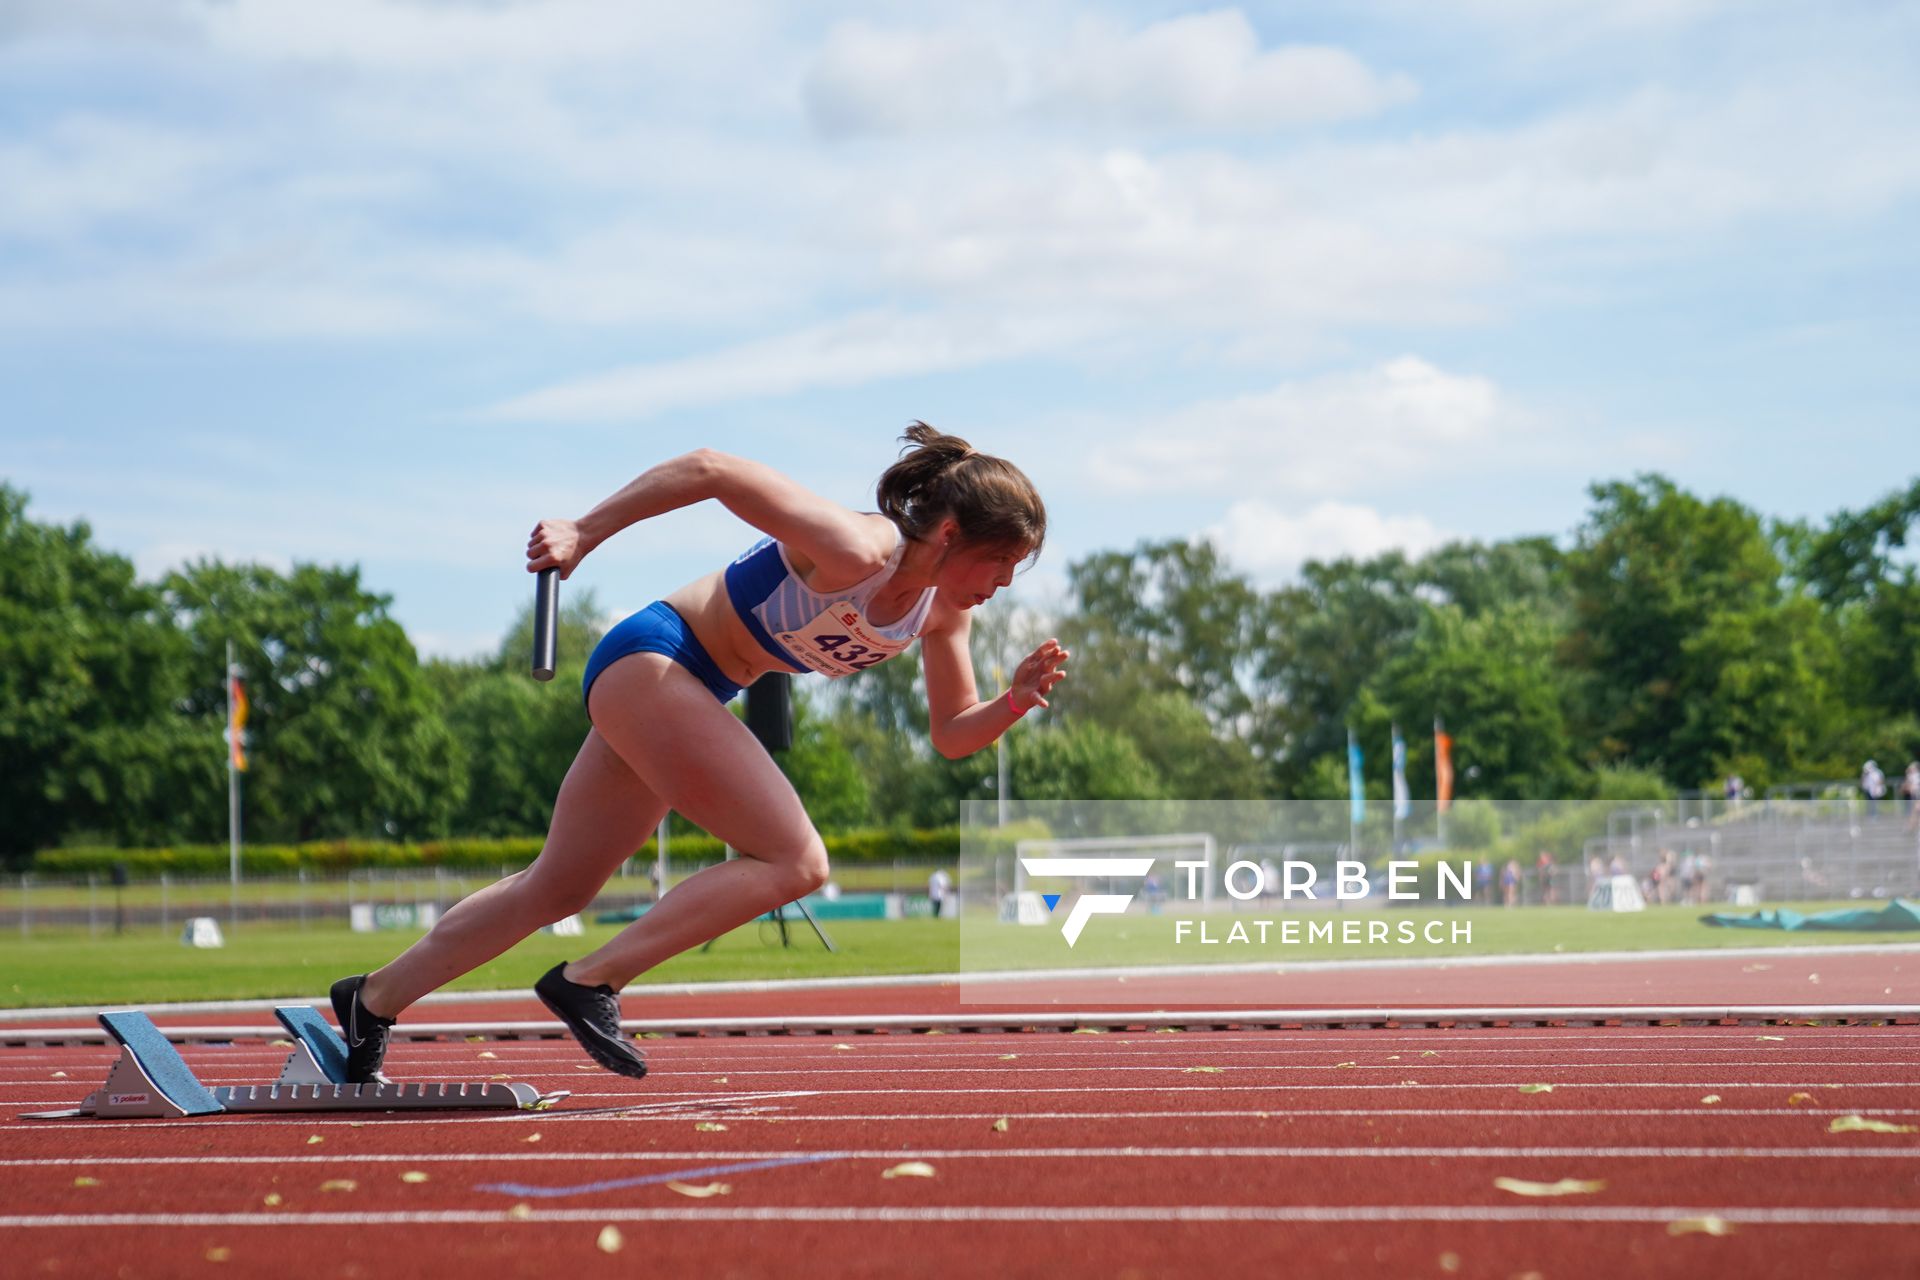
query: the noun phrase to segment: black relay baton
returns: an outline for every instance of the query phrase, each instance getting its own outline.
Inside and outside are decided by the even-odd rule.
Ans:
[[[538,571],[536,582],[536,594],[533,621],[533,639],[532,672],[533,678],[540,681],[550,681],[555,674],[557,642],[559,574],[556,567]]]

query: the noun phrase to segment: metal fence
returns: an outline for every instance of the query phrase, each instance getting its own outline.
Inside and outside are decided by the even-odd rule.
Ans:
[[[503,867],[491,872],[443,870],[359,870],[334,877],[309,874],[247,877],[236,887],[227,878],[163,876],[117,885],[106,875],[52,877],[27,873],[0,880],[0,931],[28,940],[38,933],[84,933],[96,937],[131,931],[173,931],[196,917],[212,917],[229,924],[271,924],[301,928],[343,928],[354,918],[356,908],[437,915],[516,868]],[[852,864],[835,870],[834,885],[847,892],[923,893],[936,864],[899,859],[889,864]],[[658,896],[652,863],[629,862],[600,890],[582,918],[630,909],[653,902]],[[666,880],[671,887],[711,862],[670,860]]]

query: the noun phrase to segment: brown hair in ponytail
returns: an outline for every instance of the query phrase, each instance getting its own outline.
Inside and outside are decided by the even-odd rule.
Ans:
[[[942,433],[922,421],[914,421],[902,438],[908,445],[901,458],[882,475],[877,486],[877,506],[911,538],[923,541],[943,517],[950,515],[958,522],[962,542],[1015,548],[1028,558],[1038,555],[1046,532],[1045,506],[1031,482],[1012,462],[977,452],[963,439]]]

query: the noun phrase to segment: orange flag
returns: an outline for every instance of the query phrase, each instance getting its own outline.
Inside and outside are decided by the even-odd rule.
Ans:
[[[237,676],[230,676],[230,687],[231,715],[228,730],[231,762],[234,769],[245,772],[247,768],[247,761],[243,744],[243,732],[248,716],[248,703],[242,682]]]
[[[1444,813],[1449,810],[1452,798],[1454,776],[1451,755],[1453,740],[1443,729],[1441,720],[1437,716],[1434,725],[1437,812]]]

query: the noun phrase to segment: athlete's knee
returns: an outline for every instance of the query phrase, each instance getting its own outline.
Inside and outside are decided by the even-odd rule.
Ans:
[[[813,833],[805,848],[786,864],[798,896],[814,892],[826,884],[830,874],[830,868],[826,848],[817,833]]]

